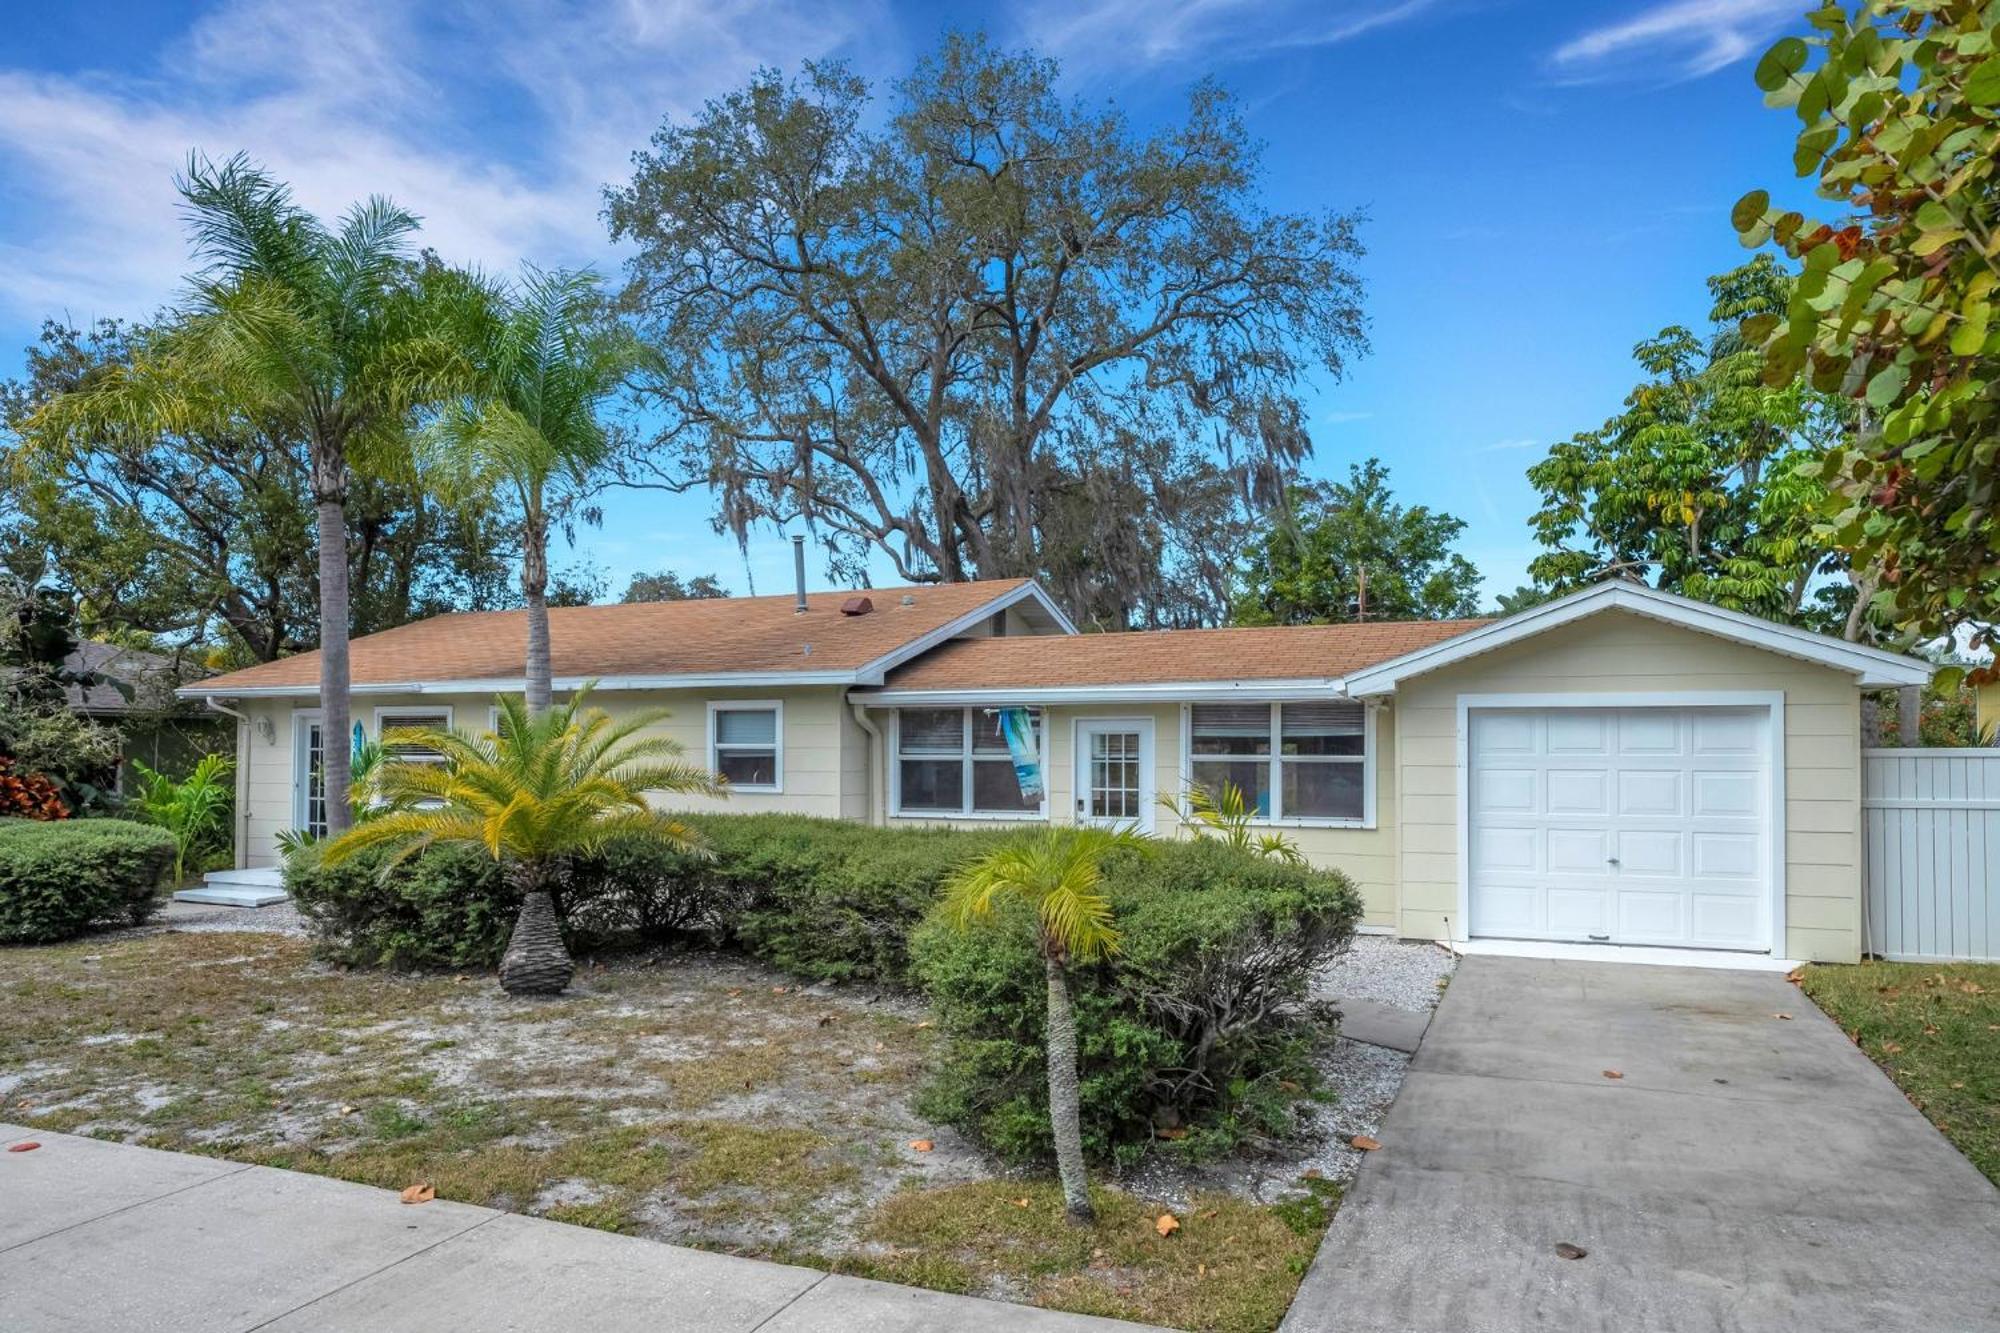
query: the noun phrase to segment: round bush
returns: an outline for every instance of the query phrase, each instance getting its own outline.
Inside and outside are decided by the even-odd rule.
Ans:
[[[1317,1090],[1312,1049],[1325,1030],[1309,1020],[1306,1008],[1311,975],[1350,942],[1362,905],[1351,880],[1337,872],[1284,865],[1210,843],[1167,843],[1108,862],[1105,887],[1113,904],[1121,946],[1111,960],[1068,970],[1079,1033],[1085,1148],[1098,1158],[1131,1157],[1154,1143],[1196,1157],[1225,1151],[1249,1139],[1284,1136],[1296,1127],[1298,1104]],[[1028,912],[1017,908],[965,929],[936,909],[911,939],[913,973],[931,997],[951,1047],[925,1096],[925,1109],[1015,1159],[1037,1158],[1050,1152],[1044,1055],[1045,979]]]
[[[0,820],[0,943],[44,943],[70,939],[100,925],[143,924],[155,907],[155,897],[173,861],[174,839],[163,829],[115,819],[48,821]]]

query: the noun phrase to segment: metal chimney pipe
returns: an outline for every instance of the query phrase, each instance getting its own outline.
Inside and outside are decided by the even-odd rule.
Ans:
[[[805,614],[808,610],[806,583],[806,561],[805,536],[795,534],[792,538],[793,546],[796,595],[795,614]]]

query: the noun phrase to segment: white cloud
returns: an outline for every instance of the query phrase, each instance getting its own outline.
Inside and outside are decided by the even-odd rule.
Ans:
[[[1786,27],[1799,23],[1800,0],[1669,0],[1640,11],[1623,20],[1585,31],[1559,46],[1548,60],[1559,79],[1582,83],[1626,76],[1669,82],[1701,77],[1755,54]]]
[[[1324,413],[1320,419],[1324,424],[1333,425],[1343,424],[1370,419],[1374,414],[1368,411],[1342,410],[1334,410]]]
[[[1506,452],[1519,452],[1542,447],[1539,440],[1531,438],[1510,438],[1497,441],[1478,448],[1472,451],[1477,454],[1488,454]]]
[[[241,149],[290,182],[303,205],[329,215],[370,194],[387,194],[425,218],[421,240],[452,259],[507,271],[525,257],[547,264],[611,261],[599,214],[601,186],[623,179],[628,159],[668,112],[683,115],[746,79],[759,64],[794,68],[800,59],[835,53],[882,22],[881,0],[858,0],[836,14],[807,0],[613,0],[552,10],[526,0],[410,5],[388,0],[235,0],[198,21],[147,70],[60,76],[0,67],[0,168],[12,197],[0,231],[0,310],[29,321],[54,313],[144,315],[173,295],[188,260],[171,177],[195,150],[220,158]]]
[[[1371,31],[1417,17],[1434,6],[1437,0],[1396,0],[1390,3],[1370,3],[1366,0],[1037,0],[1024,9],[1019,22],[1023,39],[1061,62],[1070,74],[1102,76],[1118,69],[1133,75],[1149,68],[1198,59],[1212,64],[1264,55],[1274,50],[1328,45],[1350,40]]]

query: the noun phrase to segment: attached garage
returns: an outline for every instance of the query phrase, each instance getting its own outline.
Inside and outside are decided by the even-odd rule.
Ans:
[[[1767,951],[1775,935],[1774,851],[1781,838],[1773,756],[1773,705],[1543,706],[1492,697],[1467,700],[1468,926],[1472,937]]]

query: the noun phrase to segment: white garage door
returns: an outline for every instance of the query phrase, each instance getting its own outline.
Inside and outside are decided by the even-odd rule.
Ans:
[[[1769,713],[1761,708],[1637,708],[1473,709],[1469,716],[1469,933],[1479,936],[1750,950],[1768,950],[1771,919]]]

